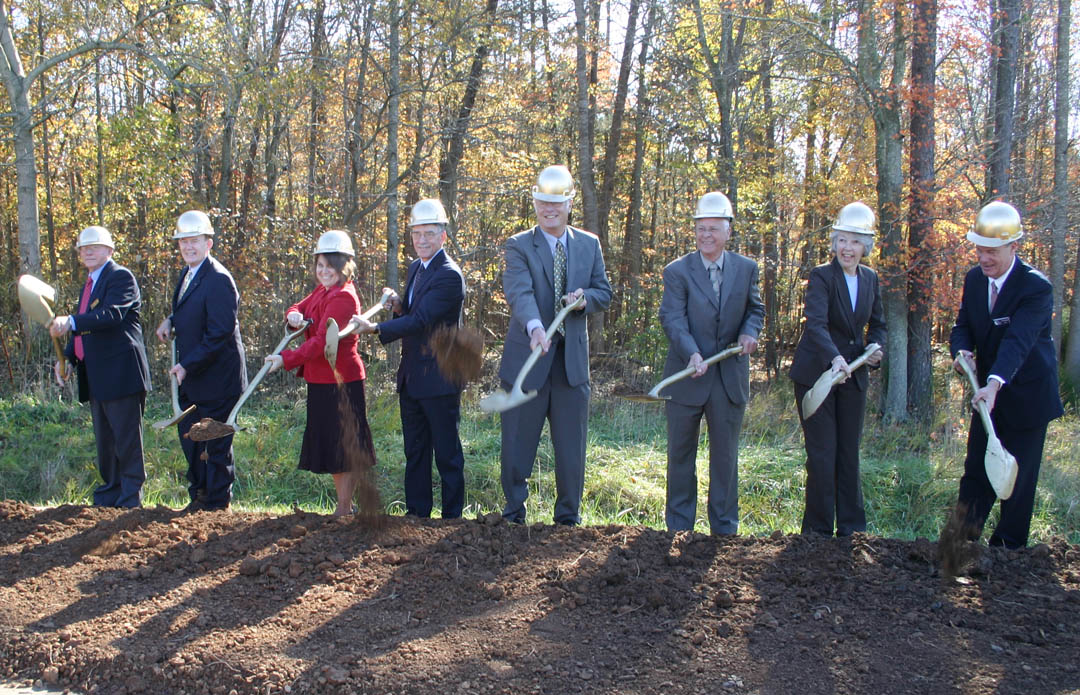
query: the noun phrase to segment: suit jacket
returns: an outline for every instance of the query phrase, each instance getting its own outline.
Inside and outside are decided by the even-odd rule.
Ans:
[[[723,281],[718,299],[700,254],[696,250],[668,264],[663,271],[664,288],[659,317],[669,341],[669,348],[664,369],[665,377],[685,368],[695,351],[705,359],[726,348],[744,334],[757,338],[763,325],[764,307],[760,299],[758,285],[758,266],[752,259],[724,250]],[[664,393],[682,405],[699,406],[707,402],[714,380],[719,379],[732,402],[741,405],[747,402],[749,395],[749,356],[739,355],[711,366],[703,377],[683,379],[666,388]]]
[[[1051,319],[1053,308],[1052,286],[1046,276],[1016,257],[1015,265],[1000,290],[992,314],[988,307],[988,280],[978,265],[965,276],[961,305],[950,338],[950,349],[954,358],[960,349],[974,352],[979,383],[984,384],[991,373],[999,376],[1006,381],[997,396],[992,414],[995,423],[999,421],[1014,429],[1028,429],[1042,426],[1063,414],[1059,390],[1056,354],[1051,334]]]
[[[511,318],[498,374],[503,381],[512,383],[531,352],[526,327],[531,320],[539,319],[546,329],[555,318],[554,260],[546,238],[538,226],[508,238],[505,247],[504,293],[511,312]],[[569,385],[576,386],[589,382],[589,350],[586,314],[603,311],[608,308],[612,295],[598,237],[586,231],[566,226],[567,266],[566,292],[581,288],[585,290],[586,304],[584,311],[571,312],[564,321],[565,365]],[[527,390],[539,389],[547,380],[555,353],[554,348],[541,356],[524,381],[523,388]]]
[[[103,267],[91,292],[86,313],[78,313],[78,304],[73,315],[78,335],[82,336],[85,360],[77,360],[74,350],[74,335],[65,348],[65,357],[76,366],[80,401],[85,402],[92,397],[98,400],[111,400],[151,390],[151,384],[140,319],[141,293],[133,275],[128,269],[109,260]]]
[[[438,369],[434,355],[427,345],[433,331],[439,327],[459,325],[466,289],[461,269],[442,248],[431,259],[427,268],[417,275],[422,263],[420,259],[413,260],[408,270],[405,292],[401,298],[402,311],[393,318],[379,324],[379,338],[383,345],[400,339],[402,343],[402,353],[396,379],[399,394],[407,386],[407,393],[414,398],[428,398],[459,393],[461,389],[446,379]]]
[[[239,295],[232,274],[211,256],[207,256],[183,297],[178,297],[184,278],[191,269],[184,267],[173,294],[171,323],[176,335],[177,360],[188,372],[180,388],[192,402],[204,402],[226,399],[240,394],[247,386],[246,360],[238,322]]]
[[[855,310],[851,308],[850,296],[842,267],[835,258],[829,263],[818,266],[811,270],[805,295],[804,324],[802,336],[797,346],[789,374],[794,382],[811,387],[825,370],[830,369],[832,360],[839,354],[850,363],[863,353],[867,344],[876,342],[884,347],[887,335],[877,274],[867,266],[859,265],[856,270],[858,282]],[[868,371],[864,366],[853,373],[853,381],[859,390],[864,391],[868,383]]]
[[[300,302],[290,307],[286,312],[298,311],[306,318],[312,319],[312,323],[305,332],[305,340],[298,348],[281,351],[284,368],[289,370],[299,367],[298,376],[302,376],[308,383],[327,384],[336,384],[336,378],[324,354],[326,342],[326,326],[328,318],[334,318],[340,329],[345,326],[353,315],[360,313],[360,304],[352,281],[346,281],[341,285],[326,289],[321,284]],[[340,339],[335,368],[345,383],[361,380],[366,377],[364,364],[357,351],[358,336],[355,332]]]

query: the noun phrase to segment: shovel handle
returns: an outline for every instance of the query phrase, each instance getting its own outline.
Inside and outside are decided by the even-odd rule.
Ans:
[[[257,386],[269,371],[271,367],[271,363],[266,362],[251,381],[230,412],[225,424],[235,427],[236,416],[243,405],[253,392]],[[306,319],[296,330],[288,331],[270,355],[277,355],[287,346],[290,341],[304,332],[312,324],[312,319]]]
[[[671,375],[660,382],[653,388],[649,395],[655,397],[659,397],[659,393],[668,386],[687,377],[696,372],[696,368],[691,366]],[[741,345],[732,345],[727,348],[711,356],[703,361],[703,365],[708,366],[741,353],[743,349]]]
[[[990,438],[996,438],[996,433],[990,416],[990,412],[984,400],[979,402],[976,407],[984,426],[984,427]],[[962,356],[959,359],[960,364],[972,387],[973,391],[977,392],[980,387],[978,383],[977,378],[967,358]]]
[[[385,304],[392,295],[390,291],[386,291],[382,295],[378,302],[362,314],[359,317],[365,320],[369,320],[380,312],[384,308]],[[345,326],[340,329],[338,334],[339,339],[348,335],[355,331],[360,325],[351,319]]]
[[[554,336],[558,328],[563,322],[570,312],[584,306],[586,301],[583,295],[574,302],[563,307],[546,330],[545,335],[545,340],[550,341]],[[539,358],[542,352],[542,345],[537,345],[532,351],[518,374],[513,385],[513,392],[520,391],[523,383],[526,377]]]

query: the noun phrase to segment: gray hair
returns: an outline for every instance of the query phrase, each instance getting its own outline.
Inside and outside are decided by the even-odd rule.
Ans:
[[[862,234],[851,232],[845,232],[856,237],[864,246],[864,258],[870,255],[874,246],[874,234]],[[836,238],[840,232],[837,230],[833,230],[830,235],[830,249],[832,254],[835,255],[837,251]]]

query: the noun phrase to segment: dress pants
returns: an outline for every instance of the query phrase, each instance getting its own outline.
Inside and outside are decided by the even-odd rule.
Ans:
[[[103,482],[93,491],[94,504],[100,506],[125,507],[137,507],[141,505],[141,488],[145,480],[142,428],[142,419],[145,403],[145,392],[139,392],[132,395],[110,400],[90,399],[92,419],[97,451],[97,467]]]
[[[555,462],[556,494],[554,522],[565,524],[580,524],[580,505],[583,495],[589,400],[591,388],[588,382],[577,386],[569,385],[566,374],[564,341],[560,336],[551,349],[556,351],[548,378],[534,399],[501,414],[501,482],[506,501],[502,516],[513,522],[524,523],[526,518],[526,500],[528,496],[528,480],[531,476],[545,418],[549,422]],[[512,385],[502,381],[502,388],[509,392]]]
[[[1009,499],[1001,502],[999,521],[989,540],[990,546],[1002,546],[1013,549],[1026,547],[1028,539],[1036,489],[1047,426],[1028,429],[1012,429],[995,420],[995,430],[1005,449],[1016,457],[1018,470],[1013,492]],[[964,473],[960,481],[958,502],[967,505],[967,521],[975,530],[972,540],[977,540],[981,535],[984,524],[997,497],[985,472],[985,456],[987,435],[979,415],[974,413],[970,425]]]
[[[399,395],[400,413],[406,462],[404,478],[406,513],[422,517],[430,517],[433,505],[432,476],[432,453],[441,479],[442,519],[459,518],[463,510],[465,494],[463,453],[458,433],[460,414],[460,393],[419,399],[409,396],[407,383]]]
[[[669,400],[666,404],[667,434],[667,496],[665,519],[668,530],[692,530],[696,519],[697,495],[696,461],[701,419],[704,414],[708,426],[709,438],[709,481],[707,509],[711,533],[719,535],[738,533],[738,442],[745,406],[731,403],[721,381],[710,372],[704,378],[713,378],[714,382],[707,400],[703,406],[688,406]]]
[[[232,443],[234,435],[206,441],[193,441],[185,437],[192,425],[207,417],[224,422],[239,398],[239,394],[228,398],[196,404],[196,409],[179,423],[177,430],[183,452],[188,462],[187,478],[189,482],[189,493],[192,501],[200,500],[209,508],[224,508],[231,502],[231,490],[235,477]],[[180,390],[180,406],[185,410],[191,403]]]
[[[805,508],[802,523],[802,533],[816,533],[832,536],[835,519],[837,537],[867,530],[861,481],[859,451],[865,415],[866,392],[858,388],[851,378],[847,382],[837,385],[809,420],[802,420],[801,407],[803,397],[811,388],[795,383],[795,395],[803,430],[805,447],[807,453],[806,470]]]

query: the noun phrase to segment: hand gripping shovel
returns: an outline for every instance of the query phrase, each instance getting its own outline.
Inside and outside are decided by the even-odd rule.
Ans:
[[[190,405],[186,410],[181,410],[179,403],[178,388],[178,383],[175,375],[170,371],[169,376],[173,416],[167,419],[154,422],[152,426],[155,430],[160,430],[173,425],[179,422],[196,408],[195,404]],[[171,357],[170,368],[176,364],[177,359],[176,342],[174,337],[171,341]]]
[[[237,425],[236,420],[239,411],[261,381],[270,370],[271,365],[267,361],[251,381],[234,406],[224,423],[208,418],[204,419],[192,426],[187,436],[191,441],[206,441],[223,437],[246,429]],[[277,355],[296,337],[303,333],[311,323],[311,319],[306,319],[297,329],[287,332],[283,339],[278,343],[271,355]]]
[[[663,402],[671,398],[668,396],[661,396],[660,392],[666,387],[691,375],[697,370],[693,367],[688,367],[662,380],[649,393],[637,393],[617,394],[618,396],[632,401],[646,403]],[[733,345],[705,360],[702,363],[707,366],[737,355],[741,353],[743,349],[741,345]]]
[[[977,408],[987,435],[987,445],[984,461],[985,470],[990,483],[999,499],[1006,500],[1011,496],[1017,475],[1018,469],[1015,457],[1005,449],[997,436],[985,401],[979,401]],[[974,390],[978,392],[979,386],[975,374],[967,360],[961,356],[960,363]]]
[[[340,330],[335,319],[329,318],[327,324],[324,352],[324,356],[331,367],[336,367],[338,345],[341,337],[345,337],[355,331],[360,325],[351,320]],[[367,310],[361,317],[365,320],[369,320],[384,308],[385,302],[389,300],[391,293],[388,291],[383,293],[378,303]]]
[[[55,303],[56,294],[55,289],[34,276],[23,274],[18,279],[18,298],[23,311],[34,321],[47,327],[55,317],[50,304]],[[65,361],[65,357],[57,337],[51,337],[56,357],[62,365]]]
[[[832,369],[827,369],[818,379],[813,386],[804,396],[802,402],[803,420],[809,419],[817,410],[828,396],[835,385],[845,380],[848,376],[842,371],[834,373]],[[868,358],[882,347],[876,343],[870,343],[863,354],[848,365],[852,372],[862,366]]]
[[[518,406],[536,397],[538,391],[523,392],[522,385],[526,377],[541,355],[542,346],[537,345],[533,350],[518,374],[509,393],[500,389],[482,399],[479,404],[481,409],[485,412],[502,412]],[[545,338],[550,341],[566,317],[572,311],[584,306],[586,297],[582,296],[575,302],[565,306],[555,317],[552,323],[546,330]]]

